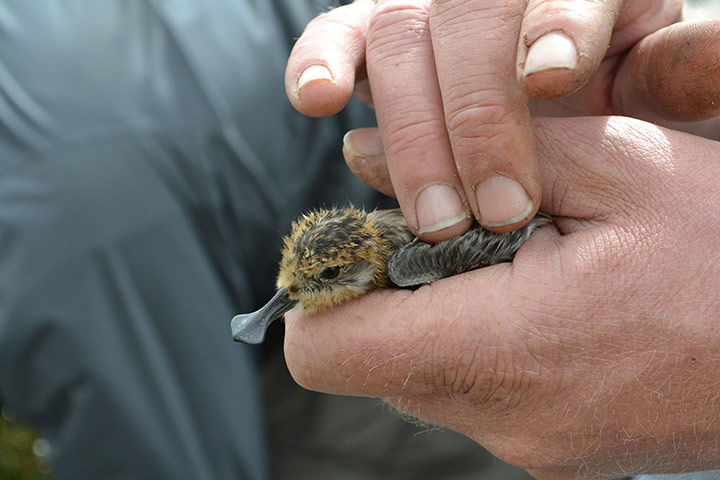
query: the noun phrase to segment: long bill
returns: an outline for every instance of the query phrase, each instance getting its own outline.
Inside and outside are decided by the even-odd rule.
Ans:
[[[277,319],[280,318],[297,304],[296,300],[290,299],[284,289],[278,289],[276,293],[268,303],[255,312],[235,316],[232,320],[231,325],[233,340],[254,345],[262,343],[264,340],[266,332],[270,324]]]

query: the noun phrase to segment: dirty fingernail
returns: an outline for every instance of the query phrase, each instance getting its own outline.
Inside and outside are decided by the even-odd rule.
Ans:
[[[533,209],[533,203],[526,191],[517,181],[508,177],[496,174],[489,177],[480,182],[476,188],[476,196],[480,215],[479,224],[488,227],[498,227],[513,224],[527,217]]]
[[[346,154],[355,157],[371,157],[378,156],[384,153],[384,147],[379,132],[377,128],[361,128],[347,132],[343,139],[343,149]]]
[[[549,32],[539,38],[529,47],[526,58],[523,70],[523,77],[536,73],[554,69],[575,69],[577,64],[578,56],[577,50],[574,43],[570,38],[563,34],[558,32]]]
[[[434,232],[453,226],[469,218],[468,213],[463,203],[455,189],[449,185],[445,184],[434,184],[425,187],[421,190],[416,199],[416,211],[418,222],[418,235]]]
[[[297,91],[298,95],[305,86],[313,82],[320,81],[332,81],[333,79],[331,72],[325,65],[311,65],[302,72],[298,80]]]

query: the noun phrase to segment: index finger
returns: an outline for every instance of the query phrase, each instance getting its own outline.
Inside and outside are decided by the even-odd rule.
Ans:
[[[493,295],[492,285],[499,290],[504,290],[508,280],[507,264],[475,271],[461,277],[451,277],[422,287],[418,291],[398,290],[377,291],[329,311],[299,318],[292,312],[286,315],[285,355],[288,366],[296,382],[305,388],[338,394],[380,396],[433,393],[446,387],[456,358],[462,357],[461,351],[478,352],[478,365],[497,365],[491,356],[497,354],[500,345],[507,347],[511,341],[505,319],[510,309],[503,308],[500,295]],[[468,299],[462,296],[472,290],[488,292],[481,318],[469,319],[473,312],[467,310]],[[478,322],[471,336],[465,328],[468,322]],[[488,318],[495,318],[496,322],[484,322]],[[488,371],[487,376],[497,373]]]

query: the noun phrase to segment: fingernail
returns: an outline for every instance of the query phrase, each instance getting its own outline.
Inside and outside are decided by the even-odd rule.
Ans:
[[[480,215],[479,224],[488,227],[498,227],[513,224],[525,218],[533,209],[533,203],[526,191],[516,180],[497,174],[489,177],[480,182],[476,188],[476,196]]]
[[[343,148],[346,153],[355,157],[373,157],[381,155],[384,151],[383,144],[379,132],[377,128],[361,128],[347,132],[343,138]]]
[[[325,65],[311,65],[302,72],[298,80],[297,93],[299,94],[304,87],[310,83],[322,80],[325,81],[332,81],[333,79],[331,72]]]
[[[564,34],[557,32],[549,32],[539,38],[529,47],[524,65],[523,74],[524,77],[535,73],[553,69],[575,69],[576,67],[578,56],[577,50],[572,40]]]
[[[435,232],[455,225],[469,218],[467,211],[455,189],[449,185],[445,184],[434,184],[425,187],[421,190],[416,199],[416,213],[418,221],[418,234],[421,235],[428,233]]]

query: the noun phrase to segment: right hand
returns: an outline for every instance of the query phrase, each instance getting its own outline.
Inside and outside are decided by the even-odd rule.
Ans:
[[[614,73],[634,67],[622,59],[639,39],[680,19],[679,0],[641,0],[590,2],[583,0],[435,0],[357,0],[352,4],[332,11],[313,20],[295,45],[287,66],[286,85],[289,98],[300,112],[314,116],[328,116],[342,109],[354,89],[375,106],[380,131],[352,132],[346,139],[346,155],[361,158],[384,151],[395,194],[412,231],[427,241],[438,241],[466,231],[474,216],[483,226],[495,231],[508,231],[522,226],[536,212],[540,196],[535,145],[526,95],[542,99],[563,98],[590,81],[575,101],[596,114],[606,114],[616,80]]]

